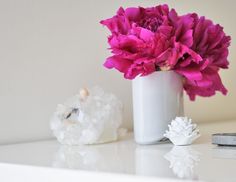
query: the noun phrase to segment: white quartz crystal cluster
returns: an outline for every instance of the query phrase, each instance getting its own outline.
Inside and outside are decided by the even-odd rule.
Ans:
[[[122,115],[123,111],[121,101],[113,94],[104,92],[100,87],[96,87],[90,90],[86,89],[80,90],[80,93],[70,98],[63,104],[58,104],[56,111],[53,115],[50,122],[50,126],[54,134],[60,143],[69,145],[90,144],[101,143],[113,141],[117,140],[120,131],[120,126],[122,123]]]
[[[171,142],[175,145],[189,145],[196,139],[200,136],[199,129],[197,129],[197,125],[192,123],[192,120],[186,117],[177,117],[170,123],[172,124],[168,125],[169,128],[164,135],[165,137],[169,138]]]

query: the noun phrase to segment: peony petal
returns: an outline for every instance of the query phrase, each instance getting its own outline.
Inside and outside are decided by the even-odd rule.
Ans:
[[[154,33],[151,31],[147,29],[141,28],[140,27],[139,37],[143,40],[148,42],[149,40],[150,42],[150,38],[151,40],[154,36]]]
[[[139,8],[131,7],[129,9],[128,7],[125,11],[125,16],[127,16],[129,20],[134,21],[135,21],[140,18],[141,14],[140,16],[140,9]]]
[[[180,74],[187,78],[187,79],[192,80],[201,80],[202,78],[202,74],[198,69],[194,68],[181,68],[183,69],[175,70],[175,71]]]
[[[112,56],[108,58],[107,58],[106,62],[104,64],[105,67],[110,69],[115,68],[121,72],[125,73],[131,65],[132,63],[132,61],[127,59],[124,59],[118,56]]]
[[[189,29],[191,30],[188,30],[181,36],[180,41],[181,43],[189,47],[191,47],[193,43],[193,39],[192,34],[193,34],[193,30]]]

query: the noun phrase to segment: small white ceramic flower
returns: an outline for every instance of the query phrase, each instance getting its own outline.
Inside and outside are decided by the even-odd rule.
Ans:
[[[175,145],[188,145],[192,144],[192,142],[200,136],[199,129],[197,129],[197,125],[192,123],[192,120],[186,117],[177,117],[170,123],[172,124],[168,125],[169,128],[164,135],[165,137],[169,138],[171,142]]]

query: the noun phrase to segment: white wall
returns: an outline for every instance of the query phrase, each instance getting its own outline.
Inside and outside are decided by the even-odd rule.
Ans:
[[[107,31],[98,22],[102,19],[110,17],[114,14],[119,6],[152,6],[161,3],[167,3],[172,7],[176,8],[179,13],[195,12],[213,19],[224,26],[226,32],[232,36],[232,43],[230,55],[231,64],[230,70],[222,72],[223,79],[226,86],[229,90],[229,95],[225,97],[221,95],[207,99],[197,98],[197,102],[190,102],[187,97],[185,100],[186,115],[192,117],[198,122],[212,121],[236,118],[236,112],[234,112],[236,96],[236,64],[234,60],[236,56],[234,49],[236,48],[234,41],[236,37],[235,13],[236,1],[232,0],[225,1],[219,0],[207,0],[158,1],[151,0],[147,1],[141,0],[126,1],[110,0],[88,0],[84,1],[80,0],[1,0],[0,5],[0,143],[23,141],[24,140],[32,140],[51,137],[51,133],[48,126],[49,119],[57,104],[64,101],[68,97],[76,93],[81,87],[86,86],[100,85],[107,90],[115,93],[122,99],[125,105],[125,126],[131,128],[132,118],[131,95],[131,82],[123,79],[121,74],[116,71],[107,70],[102,67],[102,63],[109,54],[107,50],[106,36]]]

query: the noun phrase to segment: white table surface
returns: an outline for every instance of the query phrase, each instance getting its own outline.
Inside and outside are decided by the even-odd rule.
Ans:
[[[236,147],[219,147],[211,144],[211,134],[219,132],[236,132],[236,121],[227,121],[223,122],[200,124],[200,131],[202,135],[195,143],[190,146],[186,146],[176,147],[169,143],[157,145],[139,145],[134,142],[132,132],[120,141],[106,144],[83,146],[65,146],[61,145],[55,140],[40,141],[7,145],[0,145],[0,181],[23,181],[58,181],[77,181],[82,178],[85,181],[93,179],[103,179],[103,181],[109,181],[113,178],[113,181],[153,181],[158,179],[160,181],[166,181],[182,179],[209,181],[236,181]]]

